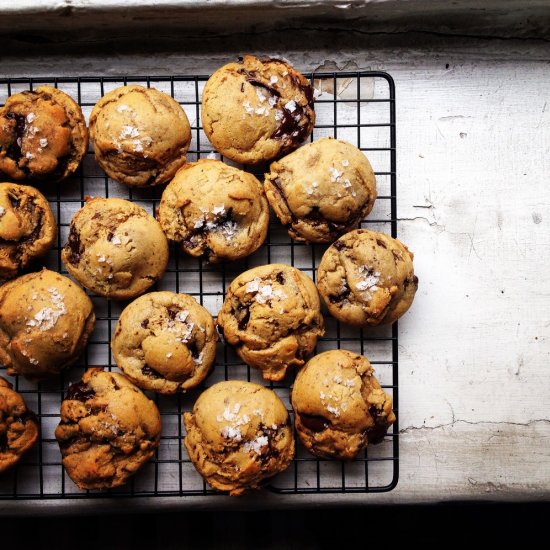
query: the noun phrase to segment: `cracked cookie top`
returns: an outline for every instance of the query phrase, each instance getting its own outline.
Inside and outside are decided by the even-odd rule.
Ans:
[[[123,310],[118,321],[112,342],[113,356],[118,367],[139,387],[167,394],[186,391],[196,386],[207,376],[214,362],[216,351],[217,334],[212,316],[192,296],[165,291],[148,293],[136,299]]]
[[[362,219],[370,213],[377,197],[375,176],[368,159],[358,148],[344,141],[332,138],[324,138],[306,145],[278,161],[272,163],[264,183],[267,197],[278,218],[288,229],[289,234],[294,240],[318,243],[332,242],[344,233],[356,227]]]
[[[69,476],[80,489],[107,489],[122,485],[152,457],[159,444],[161,431],[161,418],[155,403],[146,397],[144,393],[122,375],[105,371],[100,368],[91,368],[85,372],[81,381],[71,385],[61,406],[61,420],[55,431],[63,459],[63,464]]]
[[[404,314],[412,304],[418,285],[418,278],[414,275],[413,254],[400,241],[385,234],[363,229],[358,229],[344,235],[328,248],[319,264],[317,282],[318,289],[330,312],[339,321],[357,326],[374,326],[382,324],[391,324]]]
[[[130,186],[152,186],[167,182],[186,161],[186,155],[191,139],[191,133],[188,119],[180,104],[168,95],[156,89],[135,85],[130,85],[117,88],[109,92],[98,101],[90,116],[90,137],[93,142],[96,160],[109,176],[115,180]]]
[[[255,164],[272,159],[294,149],[311,134],[315,120],[313,90],[308,80],[287,62],[279,59],[267,58],[261,59],[248,55],[239,62],[230,63],[215,71],[206,84],[202,96],[202,121],[205,133],[212,144],[221,154],[234,161],[246,164]]]
[[[83,115],[79,106],[70,96],[58,89],[48,86],[42,86],[32,91],[26,91],[10,96],[0,111],[0,170],[15,180],[32,179],[54,181],[62,180],[76,171],[88,148],[88,133]]]
[[[0,363],[7,367],[8,375],[20,374],[30,379],[40,380],[58,374],[64,369],[75,363],[85,346],[89,335],[95,326],[95,317],[91,301],[82,288],[68,278],[46,269],[39,272],[24,275],[7,283],[0,287]]]
[[[214,263],[221,261],[232,261],[244,258],[256,251],[266,238],[269,220],[269,206],[262,187],[254,175],[232,167],[220,161],[206,159],[184,166],[166,188],[163,193],[159,211],[159,220],[164,231],[169,239],[179,243],[184,251],[191,255],[205,258]]]
[[[33,187],[20,185],[12,183],[0,183],[0,283],[17,276],[35,259],[44,255],[52,246],[57,235],[57,226],[51,209],[45,197]]]
[[[187,433],[184,442],[190,458],[198,471],[211,486],[220,491],[227,491],[234,496],[259,487],[267,479],[287,468],[294,456],[294,442],[288,413],[280,398],[271,390],[253,383],[233,380],[217,383],[202,393],[196,401],[192,412],[183,414]]]
[[[320,310],[319,297],[313,281],[298,269],[284,264],[270,264],[246,271],[236,278],[229,287],[217,320],[227,342],[233,346],[243,361],[253,367],[260,369],[265,379],[277,381],[284,378],[287,368],[291,366],[301,366],[305,363],[304,357],[314,350],[318,337],[324,335],[324,325]]]
[[[392,397],[383,390],[375,377],[370,363],[366,357],[344,350],[332,350],[321,353],[310,359],[296,377],[292,391],[291,400],[295,416],[295,429],[301,441],[308,450],[316,456],[352,460],[363,447],[382,441],[389,427],[396,419],[392,409]]]
[[[31,448],[38,438],[38,422],[33,412],[28,409],[24,400],[20,394],[16,392],[8,381],[0,376],[0,473],[15,465],[27,451]]]
[[[87,288],[100,295],[114,299],[130,299],[142,294],[164,275],[168,260],[168,243],[159,223],[141,207],[134,203],[119,198],[88,198],[86,205],[77,212],[71,221],[68,240],[62,251],[61,258],[70,274]]]

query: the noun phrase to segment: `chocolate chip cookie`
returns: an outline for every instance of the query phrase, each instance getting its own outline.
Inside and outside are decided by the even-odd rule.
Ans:
[[[357,326],[374,326],[382,324],[391,324],[404,314],[412,304],[418,285],[418,278],[414,275],[413,262],[413,254],[400,241],[385,234],[363,229],[359,229],[346,234],[329,247],[323,256],[318,269],[317,287],[330,312],[338,321]]]
[[[10,96],[0,111],[0,171],[16,180],[31,179],[53,181],[61,180],[75,172],[88,148],[88,133],[82,112],[78,104],[68,94],[50,86],[42,86],[32,91],[26,91]]]
[[[155,404],[123,375],[104,371],[100,368],[91,368],[85,372],[81,381],[70,386],[61,407],[61,420],[55,431],[55,437],[59,443],[65,469],[72,480],[80,489],[107,489],[121,486],[144,465],[154,454],[159,444],[161,431],[161,417]]]
[[[20,394],[16,392],[8,381],[0,376],[0,473],[15,465],[21,458],[34,444],[38,437],[38,422],[35,415],[28,409],[24,400]]]
[[[45,197],[33,187],[9,183],[0,183],[0,284],[17,276],[36,259],[44,255],[52,246],[57,235],[57,225],[51,209]]]
[[[313,281],[297,268],[281,264],[270,264],[246,271],[236,278],[229,287],[217,321],[222,330],[226,341],[235,348],[242,360],[251,366],[260,369],[265,380],[279,381],[283,379],[289,366],[303,366],[305,356],[314,350],[318,337],[324,335],[324,323],[321,315],[319,298]]]
[[[214,321],[208,311],[189,295],[170,292],[152,292],[138,298],[126,307],[120,316],[111,345],[116,364],[135,384],[142,388],[168,394],[178,392],[184,392],[196,386],[207,376],[214,362],[216,351],[217,334]]]
[[[266,238],[269,220],[269,207],[262,186],[254,175],[229,166],[220,161],[206,159],[186,166],[179,171],[163,193],[159,211],[159,220],[164,231],[168,238],[181,244],[183,251],[193,256],[206,258],[212,263],[242,259],[256,251]]]
[[[282,159],[271,164],[270,171],[266,176],[264,184],[267,197],[278,218],[288,229],[289,234],[294,240],[321,243],[332,242],[342,234],[356,227],[363,218],[369,214],[372,209],[377,196],[374,172],[366,156],[354,146],[344,141],[332,138],[324,138],[306,145]]]
[[[24,275],[7,283],[0,287],[0,361],[6,368],[9,375],[19,374],[33,380],[39,380],[59,374],[62,370],[74,364],[82,352],[95,325],[95,317],[91,300],[79,286],[66,277],[46,269],[39,272]]]
[[[294,442],[288,413],[279,397],[271,390],[253,383],[233,380],[218,383],[203,392],[196,402],[192,412],[183,414],[187,433],[184,442],[190,458],[197,470],[212,487],[220,491],[228,491],[231,496],[240,495],[251,489],[257,489],[268,479],[287,468],[294,456]]]
[[[98,163],[112,179],[130,186],[152,186],[168,182],[186,161],[186,155],[191,139],[191,133],[188,118],[178,102],[168,95],[156,89],[135,85],[121,87],[109,92],[97,102],[90,116],[90,136],[94,145],[95,156]]]
[[[373,370],[367,358],[345,350],[331,350],[317,355],[308,361],[296,377],[292,391],[291,400],[295,415],[295,429],[301,441],[308,450],[317,456],[349,460],[354,458],[367,444],[376,444],[383,440],[390,425],[394,423],[396,418],[392,410],[392,397],[383,391],[374,375]]]
[[[102,296],[119,300],[134,298],[143,293],[163,276],[168,260],[168,243],[159,223],[141,207],[134,203],[118,198],[94,198],[88,200],[85,206],[76,213],[71,222],[68,240],[62,251],[61,258],[69,273],[85,287]]]
[[[230,63],[217,70],[206,83],[202,98],[202,121],[206,135],[213,145],[221,154],[234,161],[246,164],[255,164],[272,159],[294,149],[311,134],[315,120],[313,101],[313,90],[308,80],[287,62],[279,59],[265,58],[259,59],[248,54],[241,61]]]

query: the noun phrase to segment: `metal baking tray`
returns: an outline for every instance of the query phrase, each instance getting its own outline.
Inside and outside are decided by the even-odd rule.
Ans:
[[[79,490],[64,472],[54,430],[59,420],[60,404],[69,384],[78,380],[88,365],[100,365],[116,370],[110,350],[110,340],[120,313],[127,303],[115,302],[90,294],[98,321],[86,350],[77,365],[50,382],[32,383],[19,376],[11,380],[40,420],[41,439],[16,467],[0,476],[0,500],[55,500],[142,497],[181,497],[217,495],[194,469],[182,445],[185,430],[181,413],[191,409],[196,398],[205,387],[224,379],[243,379],[265,384],[277,392],[292,413],[288,393],[296,372],[291,372],[282,383],[265,383],[257,371],[244,365],[230,348],[220,342],[213,372],[201,387],[185,395],[167,396],[151,395],[161,411],[163,426],[160,446],[154,458],[124,487],[104,492]],[[384,72],[319,73],[307,75],[318,92],[315,106],[317,119],[311,140],[327,136],[339,137],[356,145],[369,157],[377,177],[378,198],[372,213],[360,225],[396,236],[396,143],[395,90],[392,78]],[[397,421],[381,444],[369,447],[352,462],[317,459],[298,444],[296,456],[288,470],[269,481],[264,490],[281,494],[369,493],[390,491],[397,485],[399,458]],[[315,280],[317,266],[327,246],[295,243],[273,216],[266,242],[255,254],[243,261],[217,266],[187,256],[172,245],[169,266],[164,278],[150,290],[168,290],[191,294],[215,316],[221,307],[228,284],[242,271],[258,265],[277,262],[288,263],[300,269]],[[78,101],[87,117],[100,97],[115,87],[134,83],[157,88],[171,95],[182,105],[191,123],[193,137],[188,158],[191,162],[214,151],[202,130],[200,119],[200,99],[207,76],[112,76],[106,77],[62,77],[0,79],[0,104],[10,95],[46,84],[60,88]],[[59,225],[57,244],[43,261],[45,266],[67,275],[60,259],[60,250],[66,241],[71,217],[83,205],[86,196],[120,197],[137,202],[154,215],[164,187],[149,189],[130,189],[109,179],[97,165],[91,147],[78,172],[66,182],[40,187],[49,200]],[[392,394],[396,413],[398,408],[398,325],[363,330],[339,324],[325,310],[326,334],[318,343],[316,352],[342,347],[364,354],[369,358],[383,387]],[[262,179],[267,165],[248,169]],[[0,375],[7,375],[0,366]]]

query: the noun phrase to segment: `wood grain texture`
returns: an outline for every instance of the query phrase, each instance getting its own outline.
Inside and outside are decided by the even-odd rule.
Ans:
[[[400,323],[400,382],[401,470],[399,486],[388,494],[282,497],[265,493],[229,503],[236,508],[259,506],[288,507],[319,504],[422,502],[456,499],[538,500],[550,498],[550,278],[548,274],[550,246],[550,110],[549,100],[550,70],[548,44],[538,41],[441,41],[423,49],[418,43],[408,48],[394,42],[366,50],[358,37],[338,43],[338,34],[318,35],[315,48],[283,45],[281,36],[263,36],[261,41],[228,40],[222,49],[207,43],[207,53],[184,54],[176,51],[147,55],[113,55],[107,64],[101,55],[78,58],[38,56],[3,58],[2,72],[9,76],[34,74],[208,73],[245,47],[259,53],[282,53],[301,69],[309,71],[319,68],[384,69],[394,76],[397,91],[398,185],[399,237],[413,250],[420,287],[413,307]],[[226,507],[227,498],[158,499],[155,507]],[[67,503],[47,503],[48,512],[63,511]],[[145,501],[128,503],[128,510],[151,506]],[[77,504],[81,510],[98,506],[98,502]],[[23,509],[11,503],[12,514]],[[46,509],[45,504],[36,504],[36,510]],[[335,51],[328,43],[340,44]]]

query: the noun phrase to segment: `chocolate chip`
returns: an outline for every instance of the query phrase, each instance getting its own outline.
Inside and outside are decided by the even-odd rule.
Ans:
[[[392,254],[395,262],[402,261],[402,256],[394,250],[392,250]]]
[[[366,430],[366,434],[368,439],[369,444],[376,444],[381,442],[384,438],[387,432],[389,426],[386,421],[385,417],[380,417],[379,412],[376,406],[371,405],[368,410],[375,423],[375,427]]]
[[[6,152],[6,156],[16,161],[20,159],[22,155],[20,143],[24,135],[26,123],[26,117],[22,115],[11,112],[6,114],[6,118],[16,121],[15,130],[16,135],[16,139],[12,142]]]
[[[387,247],[385,243],[381,240],[380,239],[376,239],[376,243],[381,247],[385,249],[387,249]]]
[[[95,395],[95,391],[86,383],[83,381],[81,381],[70,385],[67,391],[66,400],[76,400],[84,402],[90,399]]]
[[[235,314],[238,322],[238,326],[239,330],[245,330],[248,324],[250,317],[250,311],[248,306],[243,306],[242,304],[238,304]]]
[[[348,247],[347,246],[343,241],[337,240],[339,241],[334,242],[333,245],[336,250],[340,251]]]
[[[282,272],[278,272],[275,277],[278,283],[284,286],[285,282],[284,276]]]
[[[200,353],[198,349],[196,341],[193,340],[185,344],[193,357],[197,359],[200,354]]]
[[[141,370],[144,375],[154,378],[162,378],[162,376],[155,370],[148,365],[145,365]]]
[[[175,319],[178,312],[175,310],[171,308],[167,308],[167,312],[170,319],[173,320]]]
[[[141,322],[141,327],[145,329],[147,329],[147,328],[149,324],[149,319],[146,319]]]
[[[322,416],[318,415],[312,415],[300,413],[299,417],[303,425],[311,431],[316,432],[320,432],[324,430],[330,426],[330,420]]]
[[[335,295],[331,294],[330,296],[329,294],[329,301],[334,304],[334,303],[338,303],[343,301],[347,298],[348,298],[351,292],[349,288],[347,286],[346,288],[342,290],[339,294]]]
[[[4,452],[8,450],[8,443],[7,432],[5,433],[0,433],[0,452]]]
[[[68,260],[71,264],[75,265],[79,263],[81,256],[84,251],[84,247],[82,246],[79,233],[74,225],[71,225],[70,231],[69,233],[67,246],[69,251]]]
[[[17,209],[21,208],[20,207],[21,202],[20,198],[16,196],[10,192],[9,194],[8,192],[8,198],[12,207],[12,208]]]
[[[418,288],[419,279],[418,278],[416,275],[413,275],[413,281],[414,285]]]

